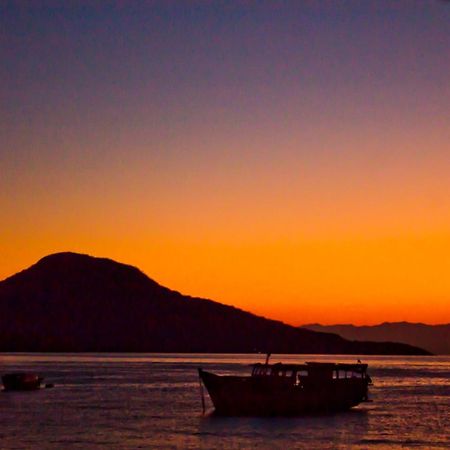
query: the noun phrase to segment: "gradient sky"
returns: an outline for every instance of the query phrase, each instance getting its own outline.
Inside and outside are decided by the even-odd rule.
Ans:
[[[69,250],[116,259],[137,266],[159,283],[187,294],[207,297],[293,324],[313,322],[370,324],[401,320],[441,323],[450,321],[450,3],[442,1],[167,1],[139,2],[0,2],[0,280],[30,265],[46,254]]]

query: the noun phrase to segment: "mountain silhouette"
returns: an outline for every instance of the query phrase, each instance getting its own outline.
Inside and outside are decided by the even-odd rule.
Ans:
[[[394,341],[422,347],[435,354],[450,354],[450,324],[430,325],[419,323],[397,322],[386,322],[381,324],[372,326],[356,326],[348,324],[330,325],[323,325],[317,324],[303,325],[303,327],[311,330],[323,332],[335,333],[347,339],[366,340],[381,342],[382,341]]]
[[[67,252],[46,256],[29,268],[0,282],[0,351],[53,352],[230,352],[245,353],[260,352],[287,353],[390,354],[427,354],[426,350],[403,344],[348,341],[337,335],[317,332],[286,325],[280,322],[259,317],[247,312],[209,300],[186,296],[158,284],[136,268],[107,259]]]

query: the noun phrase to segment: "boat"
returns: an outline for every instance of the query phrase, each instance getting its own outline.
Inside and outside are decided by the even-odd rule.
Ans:
[[[269,364],[267,358],[265,363],[253,364],[250,376],[218,375],[198,368],[202,396],[202,402],[204,411],[203,385],[205,386],[214,406],[216,414],[230,416],[293,416],[306,414],[327,413],[347,410],[363,402],[369,401],[368,394],[368,386],[373,383],[367,372],[367,364],[332,363],[326,362],[307,362],[303,364],[285,364],[281,363]]]
[[[36,374],[32,373],[20,372],[12,373],[6,374],[1,377],[5,392],[6,391],[30,391],[40,389],[42,384],[43,378]]]

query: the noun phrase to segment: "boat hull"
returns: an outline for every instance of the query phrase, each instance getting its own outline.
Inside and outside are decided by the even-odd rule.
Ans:
[[[31,391],[35,390],[40,389],[43,378],[35,374],[25,373],[14,373],[12,374],[7,374],[2,376],[2,381],[5,391]]]
[[[347,410],[367,400],[367,380],[359,379],[334,380],[329,383],[320,383],[308,385],[295,385],[284,379],[275,380],[268,377],[253,377],[221,376],[199,369],[199,375],[209,394],[217,414],[232,416],[244,415],[251,416],[290,416],[319,413],[329,413]]]

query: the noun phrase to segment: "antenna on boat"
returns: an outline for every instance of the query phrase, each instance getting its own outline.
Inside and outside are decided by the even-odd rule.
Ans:
[[[268,365],[270,356],[271,356],[271,354],[269,351],[266,355],[265,365]]]

